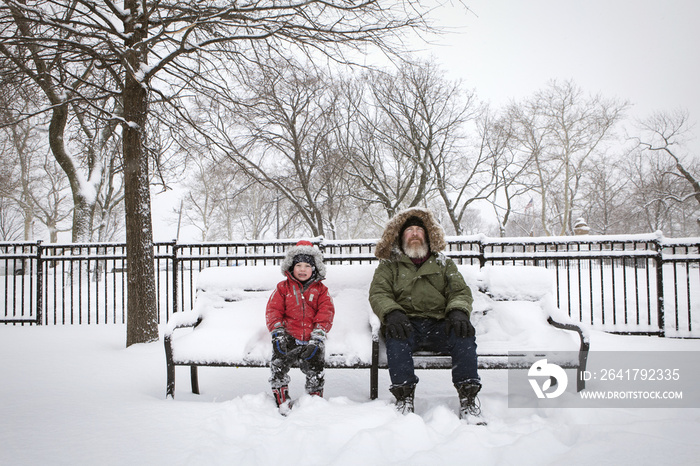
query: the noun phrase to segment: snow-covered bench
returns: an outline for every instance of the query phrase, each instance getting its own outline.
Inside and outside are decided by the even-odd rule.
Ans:
[[[275,286],[282,278],[278,266],[240,266],[236,267],[213,267],[201,271],[197,281],[195,302],[192,310],[178,313],[172,317],[164,333],[164,340],[167,368],[167,397],[175,396],[175,366],[189,366],[192,392],[199,393],[197,366],[267,367],[271,357],[271,342],[265,323],[265,309],[267,301]],[[475,266],[459,266],[475,297],[472,321],[476,328],[480,369],[529,367],[534,361],[528,354],[533,351],[559,351],[578,356],[557,362],[563,367],[584,370],[588,351],[588,343],[584,331],[558,310],[552,297],[553,277],[548,270],[534,267],[490,266],[480,269]],[[327,265],[326,283],[336,306],[334,324],[326,343],[326,364],[328,368],[370,369],[370,399],[378,397],[378,370],[387,367],[378,318],[372,313],[368,300],[368,290],[376,265],[372,264],[352,265]],[[450,356],[420,353],[415,355],[416,368],[451,368]],[[579,390],[583,388],[581,377],[577,377]],[[512,352],[521,352],[521,358]]]

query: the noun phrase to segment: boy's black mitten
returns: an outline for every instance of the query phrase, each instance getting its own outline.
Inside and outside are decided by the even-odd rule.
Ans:
[[[324,346],[324,342],[326,338],[326,332],[319,328],[316,328],[311,333],[311,337],[308,344],[303,348],[300,354],[300,357],[305,360],[309,360],[315,356],[319,350],[323,350]]]
[[[459,310],[452,310],[448,312],[446,319],[446,332],[449,336],[450,331],[454,330],[455,335],[459,338],[471,337],[475,337],[475,330],[470,321],[469,316],[466,312]]]
[[[284,327],[280,326],[272,330],[271,334],[273,346],[273,348],[281,354],[286,354],[288,350],[288,346],[289,336],[286,331]]]
[[[411,333],[413,329],[407,315],[403,311],[395,310],[386,315],[385,322],[386,333],[388,337],[402,340],[407,338]]]

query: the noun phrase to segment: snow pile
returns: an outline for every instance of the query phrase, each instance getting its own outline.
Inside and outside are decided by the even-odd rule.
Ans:
[[[491,297],[498,300],[514,300],[537,301],[553,293],[556,279],[554,271],[542,267],[526,266],[508,266],[488,265],[480,270],[481,280],[481,286],[486,289]]]

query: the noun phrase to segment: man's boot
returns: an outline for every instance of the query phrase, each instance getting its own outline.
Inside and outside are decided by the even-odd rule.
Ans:
[[[460,419],[465,420],[471,424],[485,425],[486,424],[482,417],[480,402],[477,395],[481,388],[481,384],[477,383],[468,382],[455,386],[458,392],[460,404],[460,410],[459,415]]]
[[[404,385],[391,387],[390,392],[396,397],[396,410],[402,414],[414,413],[414,395],[416,384],[412,385]]]

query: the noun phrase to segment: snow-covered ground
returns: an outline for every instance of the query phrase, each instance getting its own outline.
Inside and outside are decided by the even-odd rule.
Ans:
[[[368,370],[328,370],[326,399],[302,397],[289,417],[280,417],[269,394],[267,369],[200,368],[201,396],[189,393],[186,381],[181,382],[175,400],[165,400],[165,362],[162,342],[124,348],[125,328],[121,326],[67,327],[0,327],[0,465],[231,465],[354,465],[511,464],[515,465],[572,464],[698,464],[700,453],[700,409],[509,409],[507,405],[507,375],[505,370],[482,371],[484,386],[480,399],[490,422],[487,427],[462,424],[456,416],[457,400],[447,371],[421,371],[417,397],[417,415],[400,416],[391,407],[387,371],[381,371],[379,400],[368,401]],[[653,349],[700,350],[700,341],[615,336],[592,332],[592,346],[601,349]],[[303,375],[297,371],[292,373],[292,394],[302,393]],[[186,369],[182,369],[180,379],[186,379]]]
[[[393,410],[387,371],[381,371],[379,400],[369,401],[369,370],[328,369],[325,399],[301,397],[289,417],[280,416],[269,393],[268,369],[200,367],[201,396],[189,393],[187,368],[178,368],[176,399],[165,399],[166,372],[163,342],[125,347],[125,327],[120,325],[25,327],[0,326],[0,464],[5,465],[231,465],[442,465],[645,464],[698,464],[700,456],[700,408],[508,408],[508,373],[504,370],[481,370],[484,387],[479,397],[489,426],[475,426],[462,423],[457,416],[457,397],[447,370],[420,371],[415,413],[404,417]],[[700,340],[613,335],[591,330],[591,351],[700,351]],[[303,393],[303,375],[294,368],[290,390],[295,397]],[[501,287],[513,284],[517,279],[510,274]],[[520,273],[521,286],[533,277]],[[491,274],[490,288],[497,288],[496,276]]]

